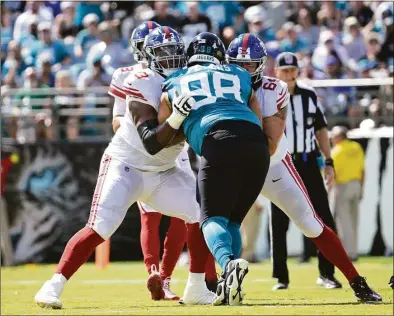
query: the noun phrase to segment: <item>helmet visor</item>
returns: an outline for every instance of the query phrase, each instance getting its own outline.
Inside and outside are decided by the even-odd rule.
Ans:
[[[172,72],[181,68],[185,65],[185,57],[183,45],[177,44],[164,44],[166,45],[161,45],[153,49],[154,61],[155,67],[162,70],[167,75]]]

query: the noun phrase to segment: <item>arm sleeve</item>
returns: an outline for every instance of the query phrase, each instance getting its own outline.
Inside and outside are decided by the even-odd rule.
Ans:
[[[120,116],[124,116],[126,112],[126,100],[122,98],[116,97],[115,96],[115,101],[113,107],[113,117]]]

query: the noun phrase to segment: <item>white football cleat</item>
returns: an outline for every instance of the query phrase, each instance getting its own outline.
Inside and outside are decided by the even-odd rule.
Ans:
[[[170,277],[167,277],[163,282],[164,299],[167,300],[178,300],[180,299],[178,295],[171,291],[170,286]]]
[[[205,281],[204,283],[194,284],[192,285],[188,284],[185,289],[184,294],[180,301],[181,304],[192,305],[209,305],[213,303],[216,299],[216,294],[208,290],[206,286]]]
[[[59,298],[62,292],[64,287],[64,283],[60,282],[54,282],[50,280],[44,283],[44,284],[34,297],[35,301],[39,306],[43,308],[60,309],[62,308],[62,303],[60,299]]]

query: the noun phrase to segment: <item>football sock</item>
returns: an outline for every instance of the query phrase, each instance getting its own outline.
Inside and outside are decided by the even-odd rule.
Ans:
[[[242,249],[242,240],[240,228],[240,224],[237,223],[232,221],[229,221],[227,225],[227,229],[229,232],[232,238],[232,251],[235,259],[237,259],[240,257]]]
[[[159,270],[160,256],[160,243],[159,228],[162,216],[162,214],[155,212],[141,212],[141,224],[140,241],[143,254],[144,258],[144,262],[149,274],[151,273],[151,269],[152,265],[156,265],[156,269]]]
[[[56,273],[61,274],[68,280],[89,258],[97,246],[105,240],[92,229],[88,227],[84,227],[73,236],[68,242],[65,248],[57,268]]]
[[[163,279],[171,276],[181,253],[185,244],[187,231],[185,222],[183,220],[173,217],[172,217],[170,221],[170,225],[168,229],[164,243],[164,250],[162,260],[161,271],[161,275]]]
[[[210,252],[208,259],[206,267],[206,275],[205,277],[206,281],[210,282],[211,281],[217,281],[217,276],[215,262],[213,255]]]
[[[198,223],[191,224],[187,224],[187,243],[190,257],[190,261],[189,272],[194,273],[204,273],[203,282],[205,275],[206,267],[208,259],[210,253],[203,236]]]
[[[342,272],[349,282],[359,275],[357,271],[352,263],[349,258],[343,246],[336,233],[327,226],[324,226],[323,231],[318,237],[311,239],[316,245],[325,257]]]
[[[225,271],[226,265],[230,260],[230,256],[233,256],[232,249],[232,239],[231,235],[227,229],[228,218],[223,217],[219,216],[215,216],[208,219],[202,224],[202,230],[204,237],[209,249],[218,263],[222,269],[222,271]]]

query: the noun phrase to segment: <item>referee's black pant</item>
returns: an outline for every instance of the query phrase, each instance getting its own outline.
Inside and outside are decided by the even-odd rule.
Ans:
[[[311,153],[306,155],[298,154],[292,155],[293,159],[294,165],[304,183],[309,195],[314,208],[316,212],[327,226],[336,231],[334,220],[330,210],[328,196],[321,173],[318,166],[316,153]],[[279,282],[285,283],[289,283],[289,275],[287,265],[287,248],[286,237],[289,224],[289,219],[285,213],[279,209],[276,205],[272,204],[272,214],[271,218],[272,232],[271,237],[273,268],[273,277],[278,279]],[[318,251],[318,267],[321,276],[328,277],[333,276],[334,272],[334,266]]]

